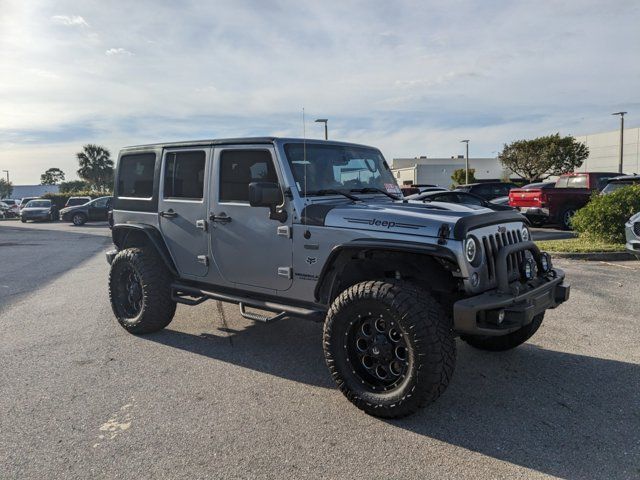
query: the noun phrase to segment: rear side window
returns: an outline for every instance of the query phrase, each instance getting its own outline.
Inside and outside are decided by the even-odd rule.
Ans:
[[[227,150],[222,152],[220,162],[220,189],[219,200],[222,202],[248,202],[249,198],[248,187],[250,182],[270,182],[277,183],[278,181],[272,158],[270,152],[265,150]]]
[[[119,197],[151,198],[153,195],[153,188],[155,161],[156,157],[154,153],[147,153],[143,154],[137,154],[125,155],[121,157],[118,172],[118,182],[117,189]]]
[[[164,183],[164,198],[176,198],[194,200],[201,200],[203,197],[204,179],[205,163],[205,151],[186,151],[184,152],[172,152],[167,154],[165,158]]]
[[[587,176],[572,176],[574,177],[569,177],[568,184],[568,188],[587,188]]]

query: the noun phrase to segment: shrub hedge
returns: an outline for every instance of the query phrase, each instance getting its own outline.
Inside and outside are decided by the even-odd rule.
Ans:
[[[84,197],[88,196],[92,199],[104,196],[111,195],[111,193],[109,192],[104,193],[92,191],[78,191],[80,192],[56,193],[48,193],[43,195],[42,198],[50,199],[59,209],[63,208],[67,201],[71,197]]]
[[[640,185],[625,187],[606,195],[594,194],[589,203],[577,212],[572,221],[573,228],[581,235],[605,242],[618,243],[625,242],[624,225],[632,215],[640,212]]]

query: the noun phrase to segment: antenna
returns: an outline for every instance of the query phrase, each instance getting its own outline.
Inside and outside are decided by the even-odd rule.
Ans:
[[[305,109],[303,106],[302,111],[303,135],[303,163],[304,167],[303,168],[304,174],[303,201],[305,205],[307,202],[307,170],[306,147],[306,126],[305,113]],[[306,214],[303,219],[303,221],[306,227]]]

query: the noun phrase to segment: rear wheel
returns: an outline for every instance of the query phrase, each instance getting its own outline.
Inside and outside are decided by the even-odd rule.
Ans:
[[[162,261],[152,249],[131,248],[120,251],[112,262],[109,278],[109,295],[113,311],[119,323],[128,331],[135,334],[142,334],[154,332],[162,329],[170,323],[175,313],[176,302],[171,299],[171,288],[172,276]]]
[[[561,213],[560,218],[560,222],[562,229],[567,230],[572,230],[572,219],[576,212],[576,209],[573,207],[566,207]]]
[[[352,403],[367,413],[378,417],[395,418],[405,416],[434,401],[444,392],[452,376],[455,364],[455,344],[451,327],[451,321],[437,301],[427,292],[410,283],[394,280],[363,282],[350,287],[337,297],[331,307],[324,325],[323,346],[328,367],[339,388]]]
[[[87,222],[87,216],[81,213],[77,213],[73,215],[72,219],[72,223],[77,226],[80,226]]]
[[[509,334],[501,336],[484,336],[462,335],[461,339],[473,347],[484,350],[493,351],[503,351],[512,349],[524,343],[534,335],[539,328],[544,318],[544,312],[534,317],[530,323]]]

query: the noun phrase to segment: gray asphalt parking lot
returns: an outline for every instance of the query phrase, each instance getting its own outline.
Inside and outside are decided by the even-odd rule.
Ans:
[[[323,361],[320,324],[291,318],[271,325],[254,324],[240,317],[235,306],[208,302],[196,307],[179,306],[174,322],[164,331],[139,338],[126,333],[113,318],[106,289],[108,266],[102,253],[110,245],[110,233],[105,224],[71,225],[0,222],[0,398],[0,478],[516,478],[627,479],[640,477],[640,327],[638,323],[640,262],[605,263],[558,260],[573,286],[570,302],[548,313],[539,332],[526,345],[506,353],[479,352],[459,341],[457,367],[451,386],[435,404],[409,418],[392,422],[369,417],[352,406],[334,386]]]

